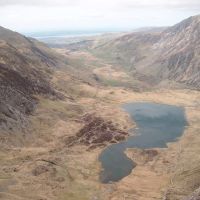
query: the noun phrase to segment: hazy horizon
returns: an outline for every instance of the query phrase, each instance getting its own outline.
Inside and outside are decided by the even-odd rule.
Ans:
[[[74,32],[78,31],[87,32],[109,32],[130,31],[138,28],[149,27],[171,26],[189,17],[200,13],[200,2],[196,0],[154,0],[150,1],[146,0],[111,0],[109,1],[103,0],[30,0],[0,0],[0,9],[1,15],[0,22],[0,26],[28,35],[41,33],[56,32]]]

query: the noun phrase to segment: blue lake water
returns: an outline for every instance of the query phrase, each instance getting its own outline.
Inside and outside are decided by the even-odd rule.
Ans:
[[[120,180],[131,173],[133,169],[136,165],[132,160],[128,158],[124,152],[128,148],[139,148],[143,149],[158,148],[166,148],[168,142],[175,142],[184,132],[185,126],[187,125],[187,121],[185,115],[185,110],[181,107],[162,104],[148,103],[131,103],[123,105],[123,109],[128,112],[130,116],[136,123],[137,128],[129,131],[134,133],[134,135],[127,138],[127,140],[117,144],[110,145],[103,151],[99,157],[103,169],[100,174],[100,181],[103,183],[115,182]]]

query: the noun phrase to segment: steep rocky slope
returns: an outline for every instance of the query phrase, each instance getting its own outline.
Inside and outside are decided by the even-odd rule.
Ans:
[[[157,43],[153,45],[153,50],[158,51],[158,57],[151,66],[149,70],[154,69],[152,68],[157,68],[157,74],[159,74],[161,79],[166,79],[174,80],[178,82],[187,84],[187,85],[195,87],[200,88],[200,61],[199,59],[200,53],[199,49],[200,45],[199,39],[200,27],[200,16],[194,16],[196,17],[191,17],[176,25],[168,29],[162,33],[161,40]]]
[[[26,117],[28,115],[33,111],[38,100],[36,99],[35,95],[51,96],[55,98],[61,98],[50,83],[51,78],[55,67],[61,67],[65,65],[64,60],[58,55],[44,45],[34,40],[25,37],[19,34],[6,29],[0,27],[0,127],[1,131],[6,130],[6,131],[10,130],[11,131],[17,128],[23,128],[27,122]]]
[[[199,56],[200,54],[199,49],[200,45],[199,41],[200,25],[200,16],[195,16],[187,19],[174,26],[167,28],[163,31],[140,32],[128,34],[126,36],[120,37],[107,43],[103,46],[98,46],[92,51],[97,55],[113,63],[118,63],[122,67],[149,77],[154,77],[155,83],[159,83],[163,81],[173,81],[195,88],[200,88],[200,61]]]

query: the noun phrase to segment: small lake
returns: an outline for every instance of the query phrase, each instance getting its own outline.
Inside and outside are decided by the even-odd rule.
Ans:
[[[139,148],[143,149],[158,148],[166,148],[168,142],[175,142],[183,134],[187,121],[185,115],[185,111],[183,107],[174,106],[162,104],[150,103],[131,103],[123,105],[123,109],[128,112],[131,117],[136,123],[136,128],[129,131],[135,134],[133,136],[129,136],[126,141],[108,146],[101,154],[99,157],[103,169],[100,174],[100,181],[103,183],[115,182],[120,180],[130,174],[136,165],[132,160],[128,158],[124,152],[128,148]]]

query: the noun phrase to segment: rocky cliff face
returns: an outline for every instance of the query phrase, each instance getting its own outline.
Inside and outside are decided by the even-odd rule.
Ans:
[[[36,41],[27,38],[19,34],[0,27],[0,127],[1,131],[6,130],[6,131],[18,128],[22,128],[27,123],[26,116],[33,112],[37,102],[35,95],[40,95],[59,97],[50,82],[53,72],[53,68],[61,66],[65,64],[60,57],[51,50],[44,45]]]
[[[200,16],[196,16],[185,20],[182,22],[166,30],[162,34],[162,38],[158,43],[154,44],[153,49],[158,52],[159,58],[157,58],[154,64],[158,66],[160,75],[161,73],[161,78],[167,78],[171,80],[174,80],[181,83],[185,83],[187,85],[195,87],[200,88],[200,58],[199,60],[200,53],[199,49],[200,45]]]

